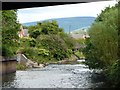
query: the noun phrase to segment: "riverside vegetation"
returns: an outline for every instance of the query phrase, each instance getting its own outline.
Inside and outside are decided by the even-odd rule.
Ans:
[[[20,29],[19,30],[20,25],[18,21],[17,23],[17,10],[3,10],[2,13],[2,19],[3,17],[2,23],[3,25],[2,30],[3,36],[2,34],[3,39],[2,37],[3,44],[2,49],[2,56],[5,57],[12,57],[16,55],[16,51],[19,52],[19,51],[23,53],[31,60],[35,62],[44,64],[47,63],[56,62],[64,59],[68,59],[72,57],[74,46],[75,48],[75,43],[77,43],[77,41],[71,37],[70,36],[69,34],[64,33],[63,29],[59,27],[56,21],[55,20],[51,21],[46,21],[37,23],[37,25],[33,26],[25,27],[24,25],[24,28],[27,28],[29,31],[29,37],[21,38],[18,37],[17,33]],[[18,70],[19,69],[23,68],[24,69],[25,67],[21,65],[17,65]],[[80,51],[79,49],[78,53]]]
[[[0,48],[2,52],[2,55],[4,58],[9,57],[13,57],[16,53],[17,48],[18,50],[18,38],[19,38],[17,34],[17,33],[19,29],[20,25],[17,21],[17,10],[5,10],[1,11],[2,13],[2,25],[1,29],[3,29],[1,31],[2,37],[0,37],[2,41],[2,45],[0,45],[1,47]]]
[[[72,54],[72,50],[74,47],[74,45],[76,42],[73,38],[68,35],[69,34],[64,33],[62,28],[59,28],[59,27],[56,21],[52,20],[54,21],[50,21],[40,22],[36,24],[38,25],[28,27],[29,32],[29,36],[31,37],[27,38],[21,38],[20,41],[20,46],[19,51],[20,51],[26,55],[27,57],[33,61],[40,63],[41,63],[45,64],[43,63],[56,62],[62,60],[66,58],[70,58]]]
[[[95,21],[91,27],[90,27],[88,32],[90,36],[90,38],[87,38],[86,41],[86,47],[83,51],[86,58],[86,64],[90,67],[88,68],[97,69],[102,69],[104,72],[106,76],[106,80],[110,83],[112,87],[120,87],[120,58],[119,54],[120,52],[118,47],[119,45],[120,37],[119,33],[120,31],[119,24],[120,20],[119,17],[120,17],[118,12],[119,12],[120,9],[118,9],[120,6],[120,1],[119,3],[112,7],[108,7],[104,10],[102,11],[100,15],[98,15]]]
[[[10,10],[4,11],[3,9],[2,14],[2,19],[3,17],[2,24],[2,39],[3,43],[2,47],[0,47],[2,50],[2,56],[5,57],[13,57],[16,53],[17,50],[22,52],[23,53],[30,59],[39,63],[54,62],[65,59],[66,58],[70,58],[73,53],[72,49],[73,49],[76,42],[80,43],[82,42],[81,41],[73,39],[67,34],[63,32],[63,29],[59,28],[59,27],[56,21],[50,21],[40,22],[36,25],[34,26],[26,27],[29,29],[29,33],[30,37],[28,38],[18,38],[17,32],[18,32],[20,25],[17,21],[17,14],[16,16],[17,11],[15,10]],[[108,7],[104,10],[101,13],[96,19],[96,20],[93,24],[89,29],[88,31],[90,38],[86,38],[86,39],[85,43],[84,42],[83,40],[82,44],[83,43],[87,46],[83,49],[77,50],[80,52],[75,52],[78,57],[81,51],[82,50],[86,58],[85,63],[90,67],[88,68],[97,69],[102,69],[106,75],[106,79],[112,87],[120,87],[120,56],[119,45],[120,37],[119,32],[120,29],[118,25],[119,25],[120,20],[118,15],[119,15],[118,11],[120,6],[120,3],[119,3],[112,7]]]

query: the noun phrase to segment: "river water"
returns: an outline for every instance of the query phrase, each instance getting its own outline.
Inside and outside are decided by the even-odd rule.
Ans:
[[[16,73],[11,74],[4,76],[3,77],[2,87],[7,88],[99,88],[104,87],[104,78],[102,77],[98,74],[93,73],[93,70],[90,70],[87,66],[80,64],[76,64],[72,65],[70,64],[62,65],[58,65],[52,64],[42,68],[35,68],[29,69],[25,71],[16,71]]]

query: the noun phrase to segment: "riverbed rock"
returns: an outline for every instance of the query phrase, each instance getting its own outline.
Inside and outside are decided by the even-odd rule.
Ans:
[[[37,65],[39,64],[34,64],[33,68],[42,68],[46,66],[43,64],[41,64]]]

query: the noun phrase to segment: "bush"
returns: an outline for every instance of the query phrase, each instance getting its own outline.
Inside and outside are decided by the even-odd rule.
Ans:
[[[37,44],[39,49],[40,47],[45,49],[48,50],[50,55],[49,56],[49,57],[54,58],[58,60],[60,60],[67,57],[68,56],[67,53],[67,47],[63,39],[61,39],[59,35],[42,35],[37,38]]]
[[[27,69],[27,67],[21,64],[17,64],[16,67],[17,70],[23,70]]]
[[[71,49],[73,48],[75,42],[73,38],[72,38],[68,35],[63,32],[63,29],[59,28],[59,27],[56,21],[44,21],[46,22],[37,23],[37,25],[28,27],[29,29],[30,38],[24,38],[20,39],[20,46],[19,51],[21,51],[23,53],[30,59],[37,62],[42,63],[53,61],[63,60],[64,58],[68,58],[70,57],[72,53]]]
[[[114,62],[112,66],[108,68],[110,69],[107,70],[106,78],[107,77],[109,82],[111,83],[112,87],[119,87],[120,89],[120,60],[116,60],[118,61]]]
[[[5,57],[12,57],[16,54],[15,51],[16,53],[15,49],[16,51],[18,37],[17,33],[19,29],[19,25],[20,26],[17,22],[17,13],[16,12],[18,11],[14,10],[3,10],[2,13],[2,29],[1,27],[2,31],[2,49],[3,47],[2,51],[2,55]]]
[[[79,58],[84,58],[84,56],[82,52],[77,51],[76,53],[75,51],[75,55]]]
[[[101,13],[96,19],[96,20],[92,26],[90,27],[89,32],[90,38],[85,41],[87,41],[86,44],[87,45],[85,49],[84,48],[84,52],[86,59],[86,64],[89,65],[90,68],[101,68],[105,71],[107,78],[108,82],[112,84],[111,86],[116,87],[120,87],[120,60],[118,60],[120,57],[118,56],[119,52],[119,42],[118,42],[120,38],[118,38],[119,36],[119,28],[118,24],[119,25],[118,21],[120,20],[118,14],[118,7],[120,7],[120,1],[119,3],[112,7],[108,7],[103,11]]]
[[[86,45],[87,45],[84,51],[84,53],[86,57],[86,61],[89,65],[90,66],[93,68],[100,68],[105,69],[112,65],[118,58],[118,56],[116,52],[118,51],[118,30],[117,26],[118,20],[117,21],[118,17],[118,11],[117,7],[109,7],[104,10],[106,11],[102,11],[102,12],[96,19],[96,20],[93,25],[89,28],[88,33],[90,37],[89,40],[87,38]],[[112,17],[112,18],[109,17],[113,16]],[[95,63],[90,63],[93,62]]]

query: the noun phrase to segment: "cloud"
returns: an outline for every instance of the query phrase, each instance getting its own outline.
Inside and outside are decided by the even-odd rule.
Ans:
[[[61,5],[53,6],[41,7],[35,8],[19,9],[18,12],[18,21],[21,23],[30,22],[43,20],[47,19],[56,18],[73,17],[78,16],[91,16],[96,17],[98,13],[99,14],[101,11],[102,10],[106,8],[104,7],[110,6],[108,5],[112,6],[116,4],[118,2],[114,1],[101,1],[99,2],[83,3],[73,4]]]

